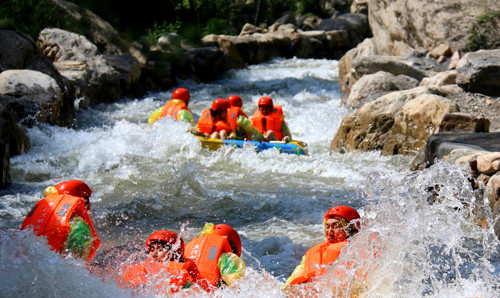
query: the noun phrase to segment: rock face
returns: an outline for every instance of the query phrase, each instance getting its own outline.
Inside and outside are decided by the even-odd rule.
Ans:
[[[371,34],[366,15],[362,14],[344,14],[337,17],[328,19],[320,19],[316,17],[307,18],[299,22],[302,29],[298,28],[295,18],[287,15],[277,21],[267,29],[258,28],[249,24],[245,25],[239,36],[217,35],[206,35],[202,40],[205,46],[216,46],[224,53],[226,63],[232,68],[242,67],[248,64],[255,64],[265,62],[274,57],[284,57],[340,59],[345,53]]]
[[[73,102],[75,97],[73,88],[69,81],[60,75],[56,68],[52,64],[42,53],[31,38],[24,34],[11,30],[0,30],[0,43],[2,46],[0,53],[0,72],[12,69],[20,70],[25,69],[35,71],[48,76],[54,80],[58,87],[52,90],[57,90],[58,94],[53,94],[63,101],[55,105],[58,110],[53,112],[47,110],[43,111],[46,115],[51,114],[52,116],[39,118],[39,121],[48,121],[49,123],[63,125],[69,125],[73,122],[74,110]],[[21,120],[29,118],[36,118],[40,111],[41,105],[39,100],[34,100],[33,96],[37,93],[27,88],[5,94],[0,103],[7,107],[17,112],[17,117]],[[24,91],[31,96],[25,96]],[[28,100],[20,100],[25,97]]]
[[[364,105],[359,109],[346,116],[343,120],[340,127],[331,144],[330,151],[364,151],[381,150],[383,155],[406,154],[418,151],[425,146],[425,141],[429,135],[433,134],[445,114],[456,111],[456,105],[441,95],[445,94],[438,89],[419,87],[409,90],[392,92]]]
[[[405,75],[398,75],[396,76],[390,73],[382,71],[380,71],[373,74],[366,75],[360,78],[354,85],[348,98],[347,103],[348,107],[360,107],[363,103],[371,101],[381,96],[393,91],[412,89],[418,86],[418,80]]]
[[[376,50],[379,54],[400,55],[396,51],[398,42],[402,42],[419,52],[430,51],[442,44],[448,44],[453,51],[462,51],[477,41],[478,28],[488,26],[482,22],[490,16],[493,32],[498,32],[498,23],[494,12],[500,10],[500,2],[491,0],[456,0],[452,1],[442,0],[426,2],[424,6],[421,0],[369,0],[368,5],[369,23],[373,33]],[[495,48],[500,38],[498,34],[487,34],[480,37],[486,40],[483,44],[490,45]]]
[[[112,102],[118,100],[123,93],[122,87],[131,86],[140,78],[140,67],[136,60],[130,56],[107,56],[101,55],[98,48],[84,36],[58,29],[45,29],[40,32],[38,41],[38,45],[46,56],[54,62],[54,66],[60,71],[60,73],[71,81],[75,87],[77,96],[84,97],[83,104],[90,105],[94,105],[101,102]]]
[[[439,86],[456,84],[457,71],[455,70],[448,70],[450,71],[440,72],[430,77],[423,78],[419,85],[420,86]]]
[[[372,38],[367,38],[362,42],[352,49],[347,52],[340,60],[338,65],[339,79],[340,84],[343,96],[347,96],[350,94],[352,86],[353,86],[359,77],[353,69],[352,65],[354,59],[361,59],[377,54]]]
[[[63,101],[62,96],[62,92],[57,83],[52,77],[40,72],[31,70],[22,69],[20,70],[7,70],[0,73],[0,94],[4,96],[9,96],[15,98],[25,97],[28,100],[20,101],[18,105],[24,105],[28,107],[34,108],[34,111],[27,111],[24,109],[26,115],[28,115],[36,113],[37,120],[41,122],[56,123],[59,116],[59,111]],[[19,111],[20,109],[15,109]]]
[[[439,132],[450,131],[460,131],[485,132],[489,132],[490,121],[482,116],[478,116],[468,113],[451,113],[444,116],[441,123],[439,127]]]
[[[500,49],[494,50],[482,50],[475,52],[468,53],[459,60],[457,67],[457,84],[465,90],[472,92],[477,92],[494,96],[500,95]]]

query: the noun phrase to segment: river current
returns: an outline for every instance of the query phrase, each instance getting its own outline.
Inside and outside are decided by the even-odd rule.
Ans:
[[[219,297],[285,297],[280,288],[309,248],[324,240],[322,222],[324,213],[334,205],[346,205],[356,208],[363,217],[363,227],[337,262],[344,274],[336,274],[333,269],[325,279],[310,286],[319,297],[331,297],[333,287],[348,297],[361,287],[361,297],[498,297],[500,281],[500,246],[492,228],[493,222],[487,220],[488,228],[482,228],[471,221],[478,214],[488,214],[488,200],[480,190],[472,190],[464,169],[441,162],[421,172],[409,172],[411,157],[401,156],[384,157],[378,152],[363,153],[329,154],[329,146],[344,116],[350,112],[341,102],[341,93],[338,81],[337,61],[308,59],[278,60],[229,72],[222,78],[206,85],[182,80],[179,85],[191,91],[190,108],[197,119],[214,98],[236,94],[242,97],[244,111],[251,116],[260,97],[269,96],[282,107],[294,139],[307,142],[309,156],[285,155],[273,149],[257,153],[250,147],[239,149],[227,147],[212,152],[202,148],[198,140],[187,131],[189,124],[163,119],[152,125],[147,124],[148,115],[170,97],[172,90],[77,111],[75,129],[42,125],[28,129],[33,144],[29,152],[11,159],[12,186],[0,192],[0,297],[130,297],[137,294],[119,288],[115,280],[121,267],[143,252],[145,239],[155,230],[168,229],[175,231],[188,241],[196,236],[206,222],[229,224],[241,234],[244,259],[248,269],[238,288],[221,290],[213,294]],[[81,179],[93,188],[91,217],[102,242],[90,272],[81,261],[59,256],[27,231],[17,231],[27,213],[40,198],[44,188],[69,179]],[[152,293],[144,290],[138,296],[151,297]],[[185,290],[183,296],[201,296]]]

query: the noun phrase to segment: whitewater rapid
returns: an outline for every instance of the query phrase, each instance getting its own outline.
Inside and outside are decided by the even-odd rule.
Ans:
[[[258,154],[251,148],[235,149],[226,147],[213,152],[202,148],[198,140],[188,132],[189,125],[168,119],[161,120],[152,125],[147,124],[148,114],[165,103],[173,90],[148,94],[142,98],[132,98],[77,112],[75,129],[41,125],[28,129],[33,146],[29,152],[11,159],[12,186],[0,192],[0,294],[6,297],[23,297],[36,295],[44,297],[131,297],[133,293],[119,288],[115,282],[119,267],[143,251],[145,239],[155,230],[171,229],[187,240],[196,236],[206,222],[230,224],[241,234],[244,251],[242,256],[248,267],[247,274],[237,289],[225,289],[215,293],[219,297],[284,297],[280,289],[307,249],[324,240],[322,218],[327,209],[337,204],[355,207],[364,217],[363,228],[338,263],[341,268],[349,267],[351,271],[341,280],[331,277],[314,285],[320,296],[330,297],[334,287],[343,287],[346,297],[361,282],[354,272],[362,269],[367,275],[362,281],[364,297],[496,297],[498,290],[500,266],[500,252],[498,240],[491,229],[483,229],[472,223],[475,211],[488,212],[485,195],[470,188],[467,173],[458,167],[440,163],[425,171],[413,173],[408,170],[411,157],[403,156],[384,157],[378,152],[363,153],[329,154],[329,146],[342,120],[350,111],[341,104],[337,61],[308,59],[279,59],[268,63],[231,71],[215,82],[202,84],[181,80],[180,85],[191,91],[190,108],[196,119],[214,98],[237,94],[243,98],[243,111],[252,115],[260,96],[269,96],[282,107],[294,138],[308,143],[310,156],[285,155],[273,149]],[[68,179],[81,179],[92,187],[92,219],[102,242],[90,273],[79,260],[61,258],[28,232],[18,230],[27,212],[40,199],[44,188]],[[430,204],[427,188],[440,184],[439,202]],[[147,291],[140,296],[152,296]]]

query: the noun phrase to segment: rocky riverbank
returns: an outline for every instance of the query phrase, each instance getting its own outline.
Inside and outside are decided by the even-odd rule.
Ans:
[[[427,167],[435,163],[437,159],[463,166],[470,172],[474,188],[487,190],[492,214],[477,215],[476,221],[484,227],[494,226],[496,234],[500,235],[499,167],[500,157],[500,117],[500,38],[484,32],[491,30],[497,33],[500,28],[500,4],[489,1],[437,1],[425,6],[415,1],[399,0],[395,1],[367,1],[369,21],[373,35],[345,54],[339,62],[339,77],[346,104],[354,110],[345,117],[331,144],[331,152],[364,151],[380,150],[383,155],[406,154],[415,156],[414,169]],[[469,51],[478,47],[478,42],[485,50]]]

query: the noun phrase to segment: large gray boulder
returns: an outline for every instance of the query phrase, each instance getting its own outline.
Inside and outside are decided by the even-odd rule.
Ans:
[[[59,116],[59,112],[63,102],[62,92],[55,79],[43,73],[36,71],[24,69],[18,70],[7,70],[0,73],[0,95],[5,97],[20,98],[25,98],[24,102],[21,100],[16,106],[26,105],[28,109],[32,107],[33,111],[17,109],[19,115],[23,118],[33,114],[39,122],[45,122],[55,124]]]
[[[418,86],[418,80],[405,75],[398,75],[396,76],[390,73],[382,71],[380,71],[373,74],[363,75],[354,85],[348,98],[347,103],[349,107],[357,108],[364,104],[390,92],[394,91],[411,89]]]
[[[477,92],[494,96],[500,96],[500,49],[496,49],[494,50],[483,50],[468,53],[459,60],[457,67],[457,84],[465,90],[472,92]]]
[[[490,48],[497,48],[500,41],[498,15],[494,13],[500,11],[500,1],[472,0],[439,0],[423,2],[419,0],[369,0],[368,5],[369,22],[374,38],[375,46],[379,54],[392,55],[399,55],[395,52],[398,42],[402,42],[420,52],[430,51],[442,44],[448,44],[453,51],[462,51],[472,47],[482,39],[481,44]],[[488,28],[489,34],[481,34],[481,28]]]
[[[409,59],[401,57],[394,56],[376,55],[366,57],[358,57],[353,60],[352,66],[355,70],[355,75],[358,80],[361,77],[366,74],[370,74],[375,73],[379,71],[384,71],[390,73],[394,75],[405,75],[414,78],[419,81],[420,81],[427,76],[426,72],[420,69]]]
[[[339,30],[343,30],[347,32],[349,36],[349,48],[355,47],[355,46],[366,38],[371,36],[370,28],[368,24],[368,17],[364,14],[356,14],[346,13],[338,16],[334,18],[324,19],[321,22],[316,28],[316,30],[331,31]]]
[[[12,30],[0,30],[0,43],[3,47],[0,51],[0,72],[13,69],[25,69],[40,72],[52,78],[58,86],[59,98],[62,102],[58,105],[58,111],[53,113],[46,110],[45,113],[50,113],[55,116],[57,114],[57,119],[50,117],[38,119],[42,122],[45,118],[50,123],[67,126],[73,124],[74,110],[74,102],[75,96],[73,88],[71,84],[67,79],[63,77],[53,65],[43,54],[32,39],[28,35]],[[3,98],[0,103],[17,113],[16,117],[22,120],[28,118],[35,118],[40,112],[41,105],[31,97],[27,97],[18,92],[11,93]],[[30,94],[36,96],[36,94]]]
[[[374,43],[372,38],[367,38],[364,40],[354,48],[348,51],[343,55],[338,64],[339,80],[342,92],[344,97],[349,95],[353,86],[357,80],[358,76],[355,71],[353,67],[353,62],[356,58],[361,59],[372,56],[377,54]]]
[[[343,119],[340,127],[331,143],[330,152],[337,151],[341,152],[354,151],[368,151],[381,150],[383,155],[408,154],[413,154],[423,148],[427,139],[437,128],[441,122],[443,115],[456,111],[457,107],[453,102],[444,97],[445,93],[437,88],[418,87],[413,89],[393,92],[385,95],[364,105],[360,108],[349,114]]]
[[[67,78],[74,84],[76,91],[76,96],[85,98],[81,103],[92,106],[101,102],[112,102],[118,100],[121,94],[120,74],[100,53],[98,48],[84,36],[59,29],[45,29],[40,32],[38,40],[38,45],[45,55],[54,62],[54,66],[59,70],[61,74]]]

